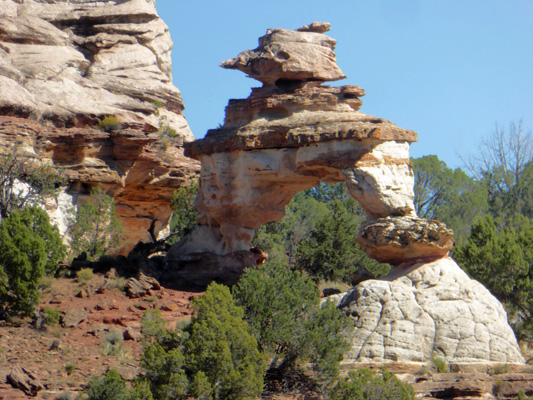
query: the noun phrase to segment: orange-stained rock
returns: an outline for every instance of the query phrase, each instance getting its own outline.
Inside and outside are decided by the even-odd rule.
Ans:
[[[191,180],[199,170],[199,164],[183,155],[183,142],[195,140],[182,113],[184,107],[179,90],[172,84],[170,52],[173,45],[166,24],[158,17],[154,1],[123,1],[73,2],[50,0],[45,2],[4,0],[0,19],[0,153],[8,152],[13,143],[21,143],[25,155],[39,162],[52,163],[63,170],[69,179],[69,185],[56,201],[50,201],[47,207],[53,221],[65,232],[67,215],[80,198],[89,194],[91,188],[99,184],[116,199],[116,212],[124,227],[121,252],[127,252],[139,241],[152,241],[148,229],[156,218],[154,230],[156,236],[166,229],[171,213],[169,205],[174,191]],[[122,127],[109,133],[97,129],[99,122],[106,116],[115,116]],[[155,133],[163,130],[170,131],[173,137],[159,140]]]
[[[441,222],[434,220],[428,220],[411,216],[404,216],[400,217],[390,217],[367,221],[360,226],[357,241],[363,250],[371,257],[382,263],[389,263],[395,266],[408,263],[413,264],[425,259],[427,260],[443,258],[451,251],[454,245],[453,232]]]
[[[197,207],[198,215],[196,228],[167,254],[166,262],[192,280],[195,274],[203,281],[219,279],[225,268],[231,275],[235,264],[248,260],[244,268],[253,265],[250,247],[255,229],[263,224],[281,219],[284,215],[286,206],[297,192],[314,187],[322,182],[331,183],[345,182],[349,193],[361,204],[370,220],[395,216],[415,216],[413,187],[414,179],[409,158],[409,145],[418,139],[415,132],[398,127],[394,123],[359,112],[365,90],[353,85],[338,87],[322,86],[322,81],[342,79],[343,75],[335,64],[332,39],[322,34],[329,24],[315,23],[296,31],[271,30],[262,38],[258,49],[241,53],[237,58],[224,62],[222,67],[239,69],[264,83],[263,87],[253,89],[248,99],[230,100],[223,126],[209,131],[205,138],[185,144],[185,155],[199,160],[202,166]],[[197,254],[207,261],[198,262]],[[242,258],[243,252],[250,255]]]
[[[158,136],[133,129],[124,129],[110,134],[93,128],[59,128],[41,124],[36,121],[14,117],[0,116],[0,152],[5,152],[16,143],[20,143],[23,153],[38,162],[53,164],[67,176],[70,182],[65,191],[71,206],[90,193],[91,188],[99,184],[116,200],[116,213],[123,224],[122,251],[127,252],[139,241],[152,241],[148,232],[152,220],[157,219],[155,226],[156,235],[167,227],[171,214],[170,202],[175,190],[181,186],[189,184],[199,170],[198,162],[183,155],[183,147],[170,147],[164,152],[157,147]],[[67,217],[68,210],[59,211],[60,205],[59,200],[48,203],[49,212],[58,214],[56,223]]]

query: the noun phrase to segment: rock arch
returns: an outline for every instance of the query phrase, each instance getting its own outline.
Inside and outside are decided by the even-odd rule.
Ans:
[[[294,31],[279,29],[270,30],[261,38],[257,49],[244,51],[235,58],[222,62],[221,67],[240,70],[263,83],[263,87],[255,88],[247,99],[231,100],[227,106],[224,126],[209,131],[204,139],[186,144],[186,155],[201,161],[200,189],[197,204],[197,226],[191,234],[169,252],[167,262],[180,278],[207,283],[211,280],[234,282],[244,268],[262,260],[262,253],[250,250],[254,229],[268,222],[281,219],[284,215],[284,208],[296,193],[323,183],[345,182],[349,193],[363,206],[368,218],[358,241],[373,258],[397,265],[423,257],[441,257],[447,254],[453,244],[452,233],[438,222],[429,223],[416,217],[413,202],[413,175],[409,158],[409,145],[418,139],[415,132],[400,128],[391,122],[359,112],[365,91],[357,86],[332,87],[323,85],[324,81],[343,79],[344,75],[335,62],[335,41],[322,33],[329,29],[328,23],[315,23]],[[428,235],[428,227],[434,234]]]
[[[371,258],[392,264],[391,273],[383,280],[368,280],[358,285],[339,300],[339,307],[352,318],[357,329],[351,339],[351,348],[343,358],[346,365],[364,362],[428,362],[434,353],[445,358],[449,363],[524,362],[502,305],[480,284],[470,279],[448,255],[453,245],[453,233],[440,222],[418,218],[413,207],[413,176],[409,159],[409,146],[417,137],[413,131],[402,129],[388,121],[358,112],[364,91],[356,86],[331,87],[322,85],[323,81],[343,79],[344,75],[335,63],[334,40],[322,34],[330,28],[328,23],[315,23],[294,31],[279,29],[270,30],[259,41],[259,47],[220,64],[226,68],[238,69],[263,83],[263,87],[254,89],[247,99],[229,101],[224,126],[208,132],[205,138],[185,145],[187,155],[201,162],[200,189],[197,205],[198,214],[197,225],[193,232],[170,250],[166,258],[169,276],[204,286],[214,280],[226,283],[235,283],[245,268],[262,262],[266,256],[259,250],[250,248],[254,229],[267,222],[282,219],[286,205],[296,192],[315,186],[320,182],[346,182],[349,193],[365,208],[368,219],[359,229],[357,241]]]

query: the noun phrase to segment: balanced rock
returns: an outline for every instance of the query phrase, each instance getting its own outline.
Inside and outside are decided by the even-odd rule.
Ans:
[[[451,258],[443,258],[433,262],[414,265],[410,273],[393,280],[368,280],[359,284],[340,301],[339,308],[354,319],[355,333],[351,339],[351,349],[344,357],[344,364],[363,362],[426,362],[434,355],[444,358],[449,363],[460,364],[494,362],[509,363],[524,363],[523,359],[514,334],[507,321],[507,315],[501,303],[480,283],[469,278]]]
[[[389,263],[396,266],[403,263],[412,264],[420,262],[438,259],[444,257],[452,250],[454,243],[452,231],[439,221],[423,219],[411,216],[381,218],[364,222],[359,229],[357,241],[363,250],[372,258],[382,263]]]
[[[154,231],[157,236],[165,231],[172,213],[170,202],[175,190],[189,183],[199,170],[199,164],[183,155],[183,142],[195,140],[182,113],[184,108],[180,92],[172,83],[170,54],[172,43],[166,24],[158,17],[153,0],[64,1],[60,0],[34,1],[3,0],[0,19],[0,154],[8,153],[16,142],[24,155],[36,163],[49,163],[62,170],[70,184],[47,208],[52,220],[64,234],[74,206],[87,196],[92,188],[100,184],[116,200],[116,212],[123,225],[122,252],[127,252],[139,241],[152,241],[148,230],[153,220],[157,220]],[[114,116],[120,123],[120,129],[111,130],[99,129],[99,122],[107,116]],[[162,128],[173,132],[173,138],[165,146],[160,136]]]
[[[279,28],[268,30],[265,36],[259,38],[259,47],[253,50],[246,50],[234,58],[227,60],[220,64],[222,68],[237,69],[246,73],[249,77],[259,80],[265,85],[274,84],[283,84],[286,80],[307,81],[334,81],[346,78],[336,63],[334,51],[336,40],[322,34],[329,30],[329,23],[314,23],[293,31]]]

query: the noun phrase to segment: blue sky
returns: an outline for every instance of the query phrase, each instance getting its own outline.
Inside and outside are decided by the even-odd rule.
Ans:
[[[199,138],[223,121],[225,107],[230,98],[247,98],[251,88],[261,85],[241,72],[221,69],[218,64],[244,50],[257,47],[257,40],[269,28],[295,29],[314,21],[329,21],[333,27],[327,34],[337,40],[337,63],[348,78],[331,85],[358,85],[367,91],[360,111],[390,120],[403,128],[416,130],[420,140],[410,148],[413,158],[435,153],[452,168],[463,166],[458,155],[466,156],[475,153],[482,138],[492,134],[496,123],[506,128],[511,121],[522,119],[527,130],[533,129],[533,0],[332,0],[328,2],[313,0],[285,0],[255,1],[251,0],[201,1],[156,0],[159,14],[168,25],[174,42],[173,57],[173,83],[181,90],[186,108],[184,113],[195,136]]]

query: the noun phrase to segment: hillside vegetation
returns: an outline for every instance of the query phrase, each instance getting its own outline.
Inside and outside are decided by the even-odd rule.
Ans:
[[[215,284],[211,285],[201,299],[194,301],[192,321],[179,328],[168,327],[155,311],[143,316],[142,371],[130,388],[111,370],[105,378],[96,377],[89,383],[86,394],[90,399],[175,399],[192,397],[200,399],[254,399],[266,388],[271,391],[290,391],[301,386],[332,399],[367,398],[369,388],[378,387],[378,392],[394,393],[395,398],[413,398],[413,391],[385,371],[378,375],[364,371],[339,380],[339,366],[354,324],[330,302],[320,303],[318,286],[351,285],[368,278],[385,276],[390,267],[370,259],[355,243],[358,225],[367,218],[360,206],[348,195],[344,185],[322,185],[297,194],[287,207],[285,219],[264,225],[256,230],[253,245],[269,253],[269,261],[263,266],[247,271],[238,284],[231,289]],[[533,280],[533,148],[531,135],[513,123],[508,131],[498,130],[481,145],[478,158],[471,158],[464,169],[451,169],[435,155],[412,159],[415,176],[415,206],[419,216],[444,222],[456,232],[456,247],[452,255],[472,277],[482,282],[507,308],[513,328],[520,339],[533,340],[532,324],[533,298],[531,291]],[[114,201],[101,187],[94,188],[89,198],[80,205],[70,228],[72,243],[68,249],[62,244],[57,228],[51,226],[47,215],[39,206],[61,181],[60,172],[48,170],[49,182],[38,184],[46,190],[32,190],[32,198],[25,202],[16,201],[17,192],[13,190],[17,182],[32,184],[39,171],[19,159],[16,148],[5,157],[4,163],[16,166],[7,172],[0,170],[2,217],[0,227],[0,319],[13,322],[34,314],[44,286],[42,282],[66,271],[72,260],[99,260],[119,241],[120,227],[114,215]],[[189,232],[194,223],[194,200],[196,185],[178,190],[172,203],[175,213],[171,225],[175,231],[167,241],[175,242]],[[12,170],[21,171],[13,178]],[[158,250],[169,248],[164,243]]]

